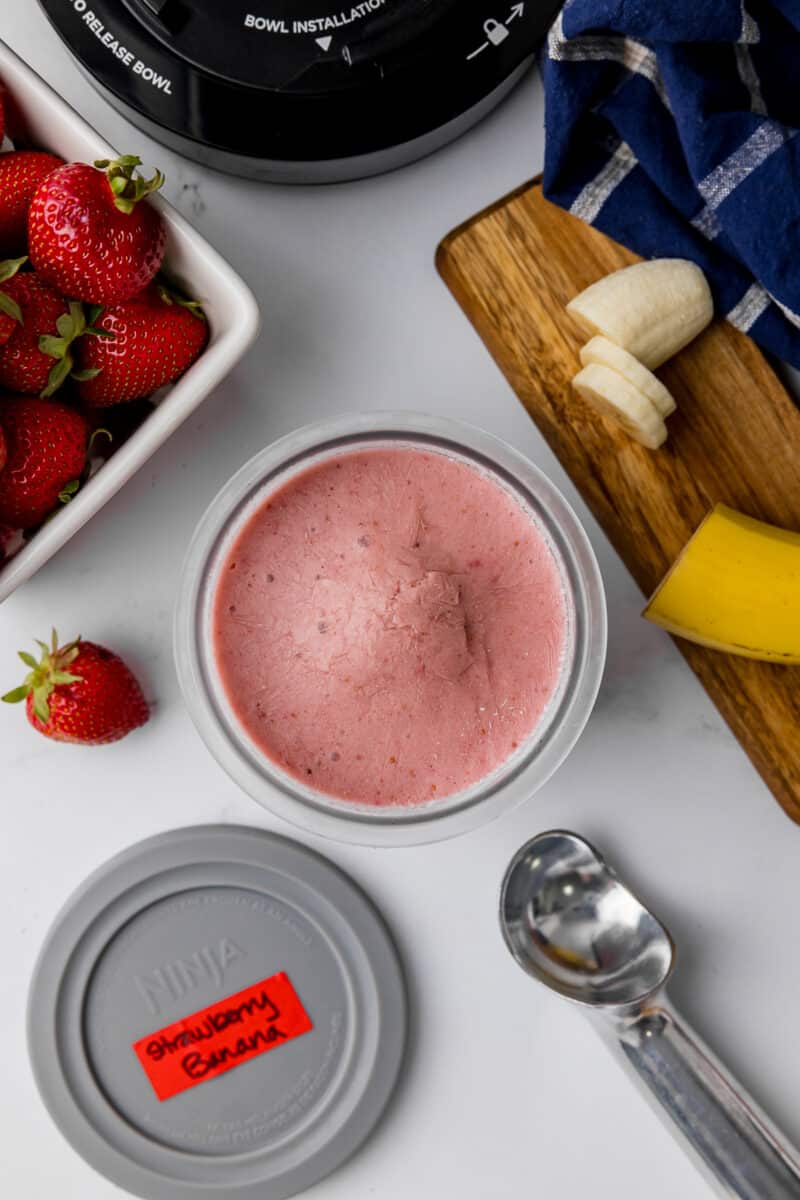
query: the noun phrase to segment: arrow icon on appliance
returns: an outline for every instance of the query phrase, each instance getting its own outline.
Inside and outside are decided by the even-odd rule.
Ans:
[[[323,36],[315,39],[316,43],[323,51],[327,51],[330,47],[332,42],[332,36]]]
[[[513,20],[523,16],[524,12],[524,2],[519,2],[512,5],[504,23],[493,18],[488,19],[484,24],[484,29],[489,39],[481,42],[476,48],[466,55],[466,61],[471,61],[491,46],[499,46],[511,34],[507,27]]]

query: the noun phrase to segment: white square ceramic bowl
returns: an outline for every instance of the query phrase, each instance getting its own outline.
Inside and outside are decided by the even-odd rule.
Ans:
[[[207,348],[189,370],[167,391],[153,412],[74,497],[0,569],[0,603],[40,568],[134,473],[203,400],[240,359],[257,334],[259,322],[258,306],[249,288],[216,251],[165,201],[157,196],[153,199],[167,226],[166,268],[194,297],[202,300],[209,321],[210,339]],[[115,156],[115,152],[73,109],[0,40],[0,81],[10,93],[29,142],[72,161],[86,161]]]

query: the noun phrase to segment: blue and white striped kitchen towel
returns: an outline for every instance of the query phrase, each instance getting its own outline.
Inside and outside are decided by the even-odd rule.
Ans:
[[[546,106],[545,195],[643,256],[676,256],[695,260],[708,275],[718,312],[773,353],[800,368],[800,140],[795,136],[800,128],[800,0],[567,0],[542,52]]]

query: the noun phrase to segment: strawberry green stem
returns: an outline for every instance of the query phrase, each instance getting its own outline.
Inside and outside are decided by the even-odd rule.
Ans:
[[[0,311],[19,323],[23,323],[22,313],[19,304],[10,296],[0,290]],[[16,275],[22,265],[28,261],[27,255],[20,258],[7,260],[0,262],[0,284],[5,283]]]
[[[173,287],[168,284],[162,276],[157,281],[157,291],[162,301],[167,305],[176,304],[189,310],[195,316],[205,322],[206,318],[201,301],[186,298]]]
[[[36,639],[42,651],[39,662],[29,653],[20,650],[19,656],[23,663],[31,669],[22,684],[0,698],[6,703],[18,703],[26,700],[30,694],[33,698],[33,710],[42,723],[46,723],[50,717],[49,699],[56,687],[82,681],[82,677],[71,673],[68,669],[80,652],[80,636],[64,646],[59,648],[57,631],[52,629],[50,646]]]
[[[93,378],[100,372],[101,368],[92,368],[81,371],[74,371],[73,343],[79,338],[85,335],[113,338],[114,333],[96,327],[93,323],[100,315],[102,308],[94,306],[90,309],[88,325],[83,306],[79,301],[72,300],[68,301],[68,312],[61,315],[56,322],[56,335],[40,335],[38,343],[41,352],[55,359],[55,363],[49,374],[47,385],[39,395],[43,398],[49,398],[58,390],[69,376],[81,380]]]
[[[114,203],[118,210],[127,214],[132,213],[137,203],[162,187],[165,181],[164,175],[158,168],[149,180],[144,179],[135,169],[141,165],[141,159],[134,155],[125,155],[113,160],[103,159],[95,161],[95,166],[106,172],[110,188],[114,196]]]

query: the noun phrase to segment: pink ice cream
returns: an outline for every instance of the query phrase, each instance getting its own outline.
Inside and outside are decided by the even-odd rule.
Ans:
[[[501,485],[469,465],[434,451],[400,448],[347,452],[301,473],[271,495],[243,526],[222,568],[214,600],[213,637],[216,662],[227,697],[241,725],[260,750],[290,775],[329,795],[366,805],[410,805],[446,796],[473,784],[506,760],[537,725],[557,685],[565,651],[567,615],[559,568],[546,540],[530,515]]]

